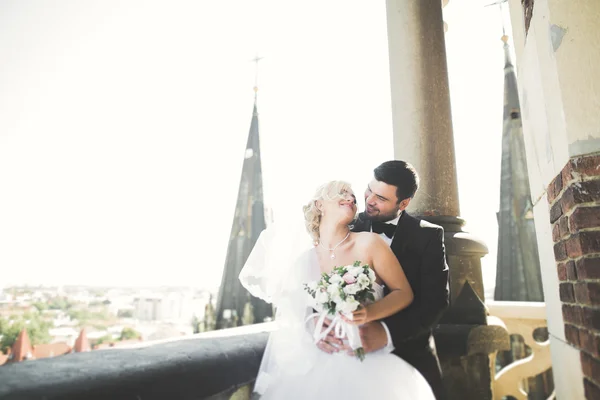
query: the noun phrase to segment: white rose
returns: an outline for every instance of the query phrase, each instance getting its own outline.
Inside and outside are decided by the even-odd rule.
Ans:
[[[363,274],[357,278],[357,284],[361,287],[359,288],[363,289],[367,287],[371,284],[371,281],[367,275]]]
[[[331,294],[331,299],[335,304],[339,304],[339,303],[343,302],[343,300],[339,292],[337,292],[332,295]]]
[[[376,276],[374,272],[370,267],[368,270],[368,276],[372,284],[373,283],[374,283],[376,279]]]
[[[341,283],[344,282],[342,277],[340,275],[336,274],[332,275],[329,280],[330,285],[336,285]]]
[[[359,266],[355,267],[353,266],[348,269],[348,272],[352,274],[355,277],[359,276],[362,272],[363,274],[363,267]]]
[[[327,292],[318,290],[315,295],[315,300],[319,303],[325,303],[329,302],[329,296]]]
[[[335,284],[327,287],[327,291],[331,299],[332,300],[337,303],[341,302],[340,293],[341,288],[339,285]]]
[[[340,285],[336,284],[330,284],[327,288],[326,290],[330,295],[336,292],[339,292],[340,288]]]
[[[331,300],[336,304],[343,302],[343,301],[339,292],[331,296]]]
[[[346,286],[345,286],[343,290],[346,294],[350,295],[354,295],[355,294],[362,289],[360,287],[358,284],[351,284]]]
[[[342,313],[345,314],[350,314],[357,309],[360,305],[360,303],[350,296],[344,301],[337,305],[337,311]]]

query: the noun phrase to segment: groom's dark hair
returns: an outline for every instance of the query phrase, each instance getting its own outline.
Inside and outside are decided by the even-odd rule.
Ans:
[[[376,180],[397,187],[396,194],[399,202],[407,198],[413,198],[419,186],[419,177],[414,167],[410,164],[404,161],[398,160],[391,160],[383,163],[374,169],[374,176]]]

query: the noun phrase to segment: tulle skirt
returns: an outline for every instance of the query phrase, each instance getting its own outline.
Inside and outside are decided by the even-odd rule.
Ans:
[[[315,347],[305,350],[314,354],[305,354],[311,361],[311,367],[301,374],[292,373],[288,374],[281,370],[276,379],[270,381],[265,391],[260,396],[260,400],[315,399],[334,400],[338,399],[377,400],[396,400],[400,399],[413,400],[435,400],[432,390],[422,375],[413,367],[405,361],[392,354],[380,353],[368,354],[362,362],[357,358],[343,354],[326,354]]]

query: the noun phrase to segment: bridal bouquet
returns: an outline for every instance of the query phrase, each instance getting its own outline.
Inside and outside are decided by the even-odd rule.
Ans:
[[[334,328],[336,337],[341,338],[347,337],[350,346],[354,351],[355,355],[362,361],[365,357],[357,326],[346,323],[339,315],[343,315],[348,319],[352,319],[352,313],[363,304],[374,300],[373,284],[376,278],[372,269],[367,265],[361,265],[361,261],[357,261],[352,265],[336,267],[328,274],[324,273],[319,281],[304,284],[306,290],[314,300],[314,308],[319,312],[308,317],[319,316],[313,335],[315,342],[321,341]],[[329,316],[333,319],[327,328],[323,330],[324,319]]]

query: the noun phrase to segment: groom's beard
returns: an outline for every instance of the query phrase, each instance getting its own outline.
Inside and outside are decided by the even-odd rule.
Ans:
[[[366,208],[364,214],[367,219],[374,222],[388,222],[393,220],[398,217],[399,213],[399,209],[398,209],[386,214],[379,212],[373,215],[369,214]]]

